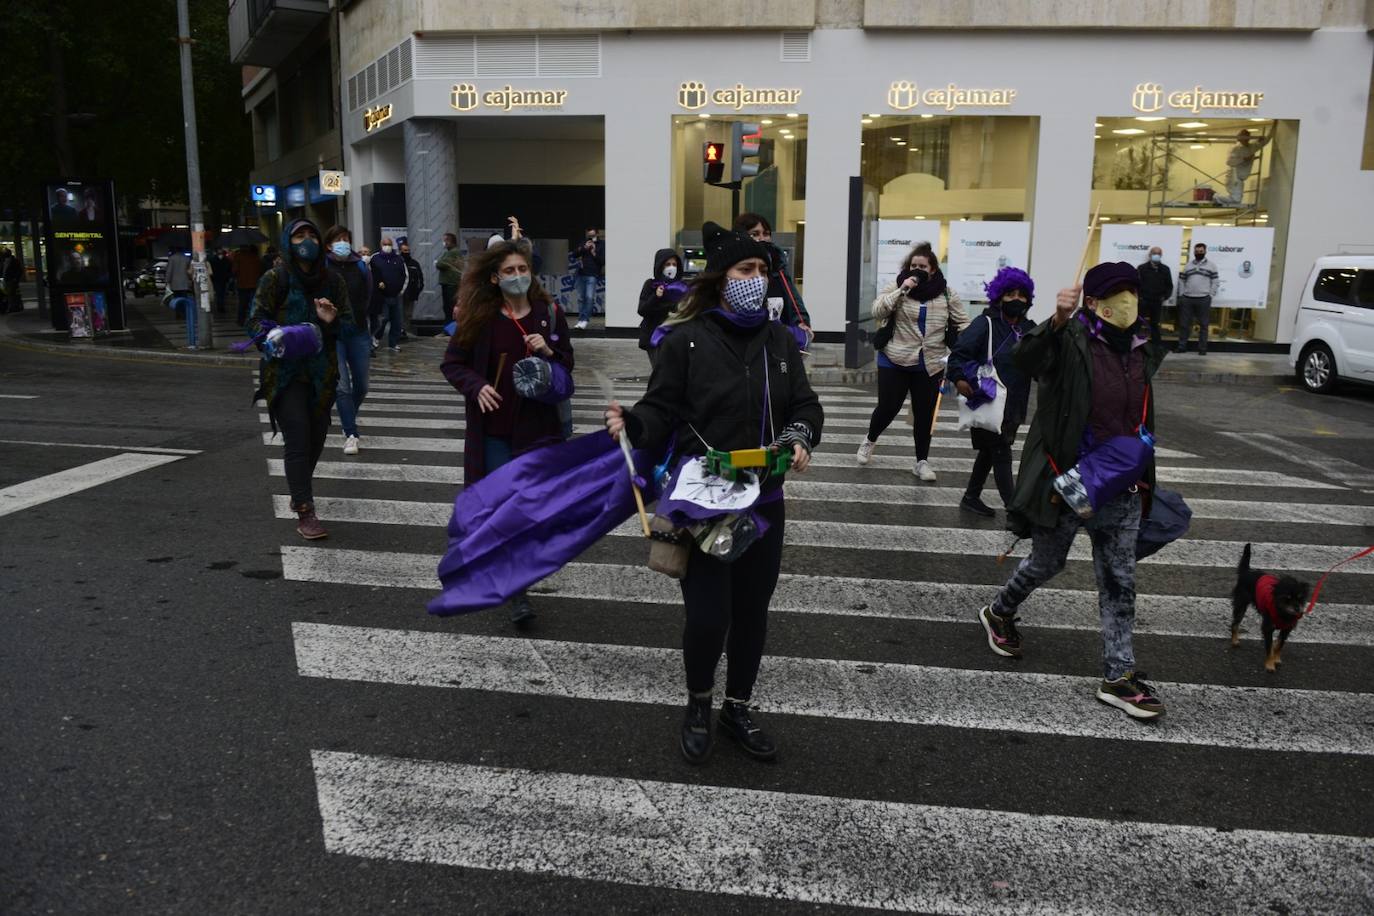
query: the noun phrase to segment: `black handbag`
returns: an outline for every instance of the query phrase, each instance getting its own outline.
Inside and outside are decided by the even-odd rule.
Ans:
[[[951,320],[952,316],[949,313],[950,299],[948,291],[945,291],[944,296],[947,310],[945,327],[944,328],[944,344],[946,349],[952,352],[961,333],[960,329],[955,326]]]
[[[895,326],[897,319],[898,311],[894,310],[887,322],[876,329],[871,338],[872,347],[878,351],[884,350],[892,341],[895,331]]]

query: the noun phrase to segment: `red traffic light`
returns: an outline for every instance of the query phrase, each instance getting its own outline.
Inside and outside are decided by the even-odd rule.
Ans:
[[[724,152],[724,144],[717,142],[707,142],[703,144],[703,159],[704,163],[718,163],[722,161]]]

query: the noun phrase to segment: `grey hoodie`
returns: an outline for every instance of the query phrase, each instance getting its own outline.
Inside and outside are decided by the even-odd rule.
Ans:
[[[1194,259],[1189,261],[1179,273],[1178,296],[1192,298],[1215,297],[1219,288],[1219,274],[1214,263],[1205,257],[1200,261]]]

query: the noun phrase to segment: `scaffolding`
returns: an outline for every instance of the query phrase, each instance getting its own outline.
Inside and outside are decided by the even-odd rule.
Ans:
[[[1147,185],[1147,214],[1152,222],[1164,223],[1172,216],[1184,214],[1212,221],[1228,221],[1235,225],[1258,225],[1262,207],[1265,151],[1269,141],[1268,135],[1260,136],[1250,177],[1242,188],[1240,200],[1234,204],[1224,203],[1217,198],[1217,188],[1226,189],[1228,168],[1218,175],[1211,175],[1178,152],[1178,145],[1192,146],[1201,143],[1235,143],[1235,136],[1201,134],[1190,131],[1187,135],[1177,134],[1171,127],[1151,137],[1149,178]],[[1192,184],[1180,194],[1170,195],[1170,182],[1181,171]]]

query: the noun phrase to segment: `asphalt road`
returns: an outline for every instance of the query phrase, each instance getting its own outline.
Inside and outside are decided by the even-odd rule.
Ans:
[[[1374,691],[1374,558],[1331,577],[1317,612],[1296,630],[1277,675],[1264,672],[1253,611],[1241,650],[1229,649],[1226,602],[1240,543],[1311,581],[1342,548],[1374,544],[1374,391],[1319,398],[1281,387],[1158,386],[1159,444],[1182,454],[1162,461],[1197,512],[1189,539],[1140,569],[1139,663],[1170,705],[1165,721],[1139,726],[1091,700],[1098,655],[1091,564],[1077,558],[1022,620],[1028,657],[1014,664],[991,655],[973,615],[1010,570],[990,557],[1002,523],[972,519],[954,508],[972,454],[944,423],[934,486],[913,483],[907,427],[898,422],[880,442],[877,466],[859,470],[850,460],[870,395],[827,388],[828,457],[788,498],[789,540],[757,702],[782,751],[775,765],[754,764],[726,743],[698,770],[678,758],[680,609],[667,582],[642,572],[645,545],[634,537],[608,536],[534,597],[541,615],[525,641],[498,611],[438,620],[423,613],[461,458],[459,412],[422,345],[397,361],[385,355],[363,416],[364,453],[351,460],[330,446],[315,489],[331,538],[307,545],[273,506],[285,492],[246,371],[48,356],[0,348],[0,395],[0,417],[0,496],[35,503],[0,515],[4,639],[0,639],[0,910],[7,913],[786,912],[878,908],[946,912],[1136,909],[1154,912],[1350,912],[1374,910]],[[40,501],[85,474],[95,485]],[[368,435],[417,439],[368,448]]]

